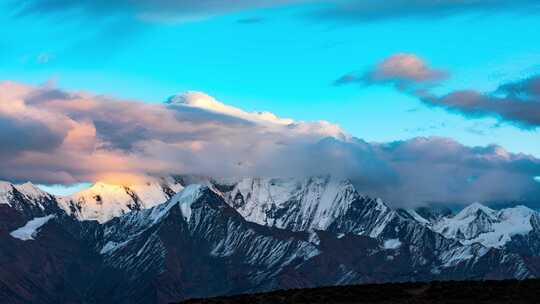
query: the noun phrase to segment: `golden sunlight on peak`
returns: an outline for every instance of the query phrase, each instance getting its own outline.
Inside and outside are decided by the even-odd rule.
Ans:
[[[97,180],[94,184],[94,186],[104,186],[102,187],[111,186],[126,186],[139,185],[147,183],[153,180],[151,177],[144,175],[128,173],[108,173],[98,176]]]

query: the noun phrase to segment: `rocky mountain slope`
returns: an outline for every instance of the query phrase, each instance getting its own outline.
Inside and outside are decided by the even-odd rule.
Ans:
[[[520,205],[513,207],[495,210],[477,203],[473,203],[454,215],[448,215],[428,220],[422,218],[418,221],[423,222],[431,229],[443,235],[447,238],[457,240],[463,244],[473,244],[478,243],[489,248],[500,248],[530,256],[540,256],[540,214],[536,211],[524,206]]]
[[[140,186],[122,187],[98,183],[89,189],[70,197],[56,198],[31,185],[0,184],[0,265],[0,298],[10,303],[163,303],[190,298],[266,291],[279,289],[380,282],[524,278],[537,277],[540,273],[540,265],[535,245],[538,228],[537,212],[521,207],[497,212],[474,204],[456,215],[426,216],[427,212],[393,209],[381,201],[358,193],[350,182],[325,176],[300,179],[245,178],[237,180],[173,177]],[[506,238],[504,243],[481,243],[482,235],[496,232]],[[508,224],[515,230],[508,231]]]

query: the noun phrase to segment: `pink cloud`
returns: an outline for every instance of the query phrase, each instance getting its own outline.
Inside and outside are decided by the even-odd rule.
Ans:
[[[68,92],[49,87],[37,87],[4,81],[0,86],[0,126],[4,127],[0,133],[1,142],[13,143],[0,149],[4,161],[0,166],[1,178],[36,181],[42,183],[69,183],[97,180],[104,176],[159,174],[182,172],[221,174],[244,174],[259,171],[259,163],[271,158],[281,147],[301,143],[313,143],[325,137],[347,138],[346,133],[336,125],[324,121],[306,122],[280,118],[269,112],[249,113],[222,103],[203,93],[186,93],[173,98],[174,103],[148,103],[119,99],[79,92]]]
[[[26,181],[49,184],[53,183],[68,184],[86,181],[104,180],[122,184],[155,175],[190,173],[227,177],[242,176],[300,176],[326,174],[342,175],[354,181],[362,192],[384,198],[396,205],[407,205],[439,201],[466,202],[499,199],[520,199],[524,197],[538,197],[540,190],[533,178],[540,173],[540,161],[530,156],[510,153],[498,146],[466,147],[451,139],[442,137],[420,138],[383,144],[369,143],[350,136],[337,125],[324,121],[303,122],[280,118],[270,113],[248,112],[230,106],[202,93],[189,93],[174,97],[167,103],[147,103],[113,98],[87,93],[63,91],[49,86],[41,87],[5,82],[0,84],[0,178],[19,182]]]
[[[430,67],[425,61],[414,54],[403,53],[399,53],[386,58],[367,71],[360,74],[353,73],[345,74],[334,82],[339,85],[353,83],[359,83],[365,85],[376,85],[385,84],[392,85],[401,90],[405,91],[421,89],[431,86],[448,77],[448,72]]]
[[[391,56],[385,59],[377,65],[373,71],[369,75],[369,79],[372,81],[407,81],[416,82],[435,81],[443,79],[447,77],[447,73],[445,71],[431,68],[420,58],[414,54],[400,53]]]

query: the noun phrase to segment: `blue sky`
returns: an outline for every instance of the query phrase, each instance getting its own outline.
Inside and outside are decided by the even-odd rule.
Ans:
[[[501,82],[527,76],[540,70],[540,40],[534,39],[540,20],[536,15],[488,14],[471,13],[442,18],[414,18],[368,22],[323,21],[302,15],[310,5],[238,12],[192,22],[119,21],[115,20],[96,21],[89,18],[64,18],[60,15],[15,17],[9,7],[4,7],[0,13],[2,24],[0,32],[3,38],[0,55],[0,78],[36,84],[52,80],[61,88],[82,90],[147,101],[162,101],[172,94],[188,90],[200,90],[232,105],[248,110],[269,110],[279,115],[302,120],[325,119],[339,124],[355,136],[371,141],[389,141],[429,135],[449,136],[467,145],[499,144],[514,152],[522,152],[540,156],[540,143],[538,130],[521,130],[509,124],[496,125],[495,119],[467,119],[443,110],[426,107],[413,98],[386,87],[336,87],[331,85],[333,80],[345,73],[364,69],[392,54],[402,52],[417,54],[432,65],[449,71],[452,75],[449,81],[437,88],[441,93],[452,89],[471,88],[482,91],[495,89]],[[258,18],[254,23],[238,23],[243,18]]]
[[[520,81],[540,73],[540,40],[536,38],[540,22],[537,12],[511,6],[506,10],[499,0],[491,2],[500,5],[502,9],[451,9],[450,13],[424,12],[419,1],[419,12],[412,10],[404,17],[391,11],[380,18],[365,17],[345,18],[349,13],[330,18],[323,18],[313,13],[325,5],[304,1],[284,1],[286,5],[258,8],[241,0],[238,8],[228,9],[214,1],[215,11],[199,13],[173,6],[191,17],[171,18],[161,10],[158,17],[99,0],[94,7],[90,2],[34,0],[41,9],[20,13],[9,0],[0,5],[0,79],[35,85],[50,83],[63,90],[82,91],[151,103],[161,103],[174,94],[187,91],[201,91],[227,104],[249,111],[270,111],[279,116],[308,121],[326,120],[337,124],[354,136],[370,142],[386,142],[410,139],[419,136],[441,136],[451,138],[467,146],[502,145],[507,151],[540,157],[540,135],[537,126],[524,127],[507,120],[488,115],[471,115],[437,106],[430,106],[413,94],[408,94],[389,85],[370,85],[362,83],[340,86],[333,85],[335,80],[348,73],[362,74],[390,56],[401,53],[413,54],[434,69],[444,70],[450,77],[429,88],[430,92],[442,95],[458,90],[469,89],[479,92],[492,92],[502,84]],[[52,188],[52,192],[69,193],[73,188]],[[522,7],[535,6],[534,1],[520,0]],[[57,3],[72,3],[66,10]],[[84,183],[75,185],[76,189],[88,186]],[[113,3],[127,3],[122,0]]]

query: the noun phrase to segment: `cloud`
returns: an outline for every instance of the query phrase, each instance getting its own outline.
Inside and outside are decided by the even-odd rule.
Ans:
[[[516,0],[512,1],[502,0],[466,0],[462,1],[448,0],[389,0],[385,1],[373,0],[336,0],[334,1],[327,1],[325,6],[313,14],[318,18],[327,20],[357,22],[365,22],[412,17],[417,18],[437,18],[467,13],[513,13],[536,14],[540,12],[540,6],[536,0]]]
[[[5,102],[0,102],[0,141],[3,147],[0,150],[0,156],[17,155],[23,151],[38,150],[48,152],[58,147],[67,133],[67,129],[71,127],[69,122],[59,122],[56,124],[49,123],[58,118],[58,115],[40,109],[27,106],[23,101],[12,98],[19,94],[27,94],[28,90],[24,86],[20,86],[14,83],[5,83],[12,89],[8,90],[0,90],[0,100],[11,100],[9,103]]]
[[[435,137],[425,138],[421,137],[405,141],[399,141],[380,145],[375,148],[381,159],[386,160],[399,176],[398,181],[395,185],[389,185],[379,190],[380,195],[396,203],[414,204],[414,201],[454,202],[495,201],[501,202],[527,200],[538,203],[537,199],[540,189],[532,179],[540,169],[540,161],[532,156],[510,153],[498,145],[491,145],[483,147],[469,147],[462,145],[455,141],[444,137]]]
[[[376,85],[385,84],[392,85],[401,90],[407,90],[418,85],[431,85],[448,77],[448,75],[445,71],[432,68],[423,60],[414,54],[402,53],[398,53],[385,59],[369,70],[360,74],[349,73],[341,77],[334,82],[337,85],[341,85],[353,83],[358,83],[366,85]]]
[[[12,3],[20,15],[63,14],[63,15],[78,14],[100,18],[106,18],[110,16],[132,16],[139,20],[148,21],[173,22],[181,22],[198,20],[210,17],[239,11],[304,2],[306,0],[241,0],[233,1],[211,0],[183,0],[179,1],[169,0],[117,0],[113,1],[95,0],[91,1],[85,0],[30,0],[21,2],[19,1]]]
[[[164,174],[176,172],[233,175],[257,173],[261,163],[270,161],[275,153],[317,141],[328,136],[343,139],[349,137],[340,127],[324,121],[306,122],[280,118],[268,112],[251,113],[226,105],[203,93],[191,92],[174,96],[165,103],[154,104],[118,99],[81,92],[68,92],[47,86],[37,87],[10,82],[0,83],[0,118],[2,142],[11,144],[2,145],[0,152],[4,157],[0,169],[0,179],[32,180],[41,183],[70,183],[84,181],[94,181],[105,175],[138,174]],[[282,161],[282,167],[276,163],[276,170],[287,171],[287,165]]]
[[[175,105],[191,107],[208,110],[209,111],[223,114],[244,119],[248,121],[273,123],[286,125],[293,124],[295,120],[289,119],[283,119],[278,117],[272,113],[268,112],[263,112],[249,113],[242,110],[222,103],[210,96],[204,93],[191,91],[186,93],[176,95],[169,98],[167,102],[170,105]]]
[[[8,154],[28,150],[39,149],[43,151],[49,151],[58,146],[61,142],[65,134],[58,130],[53,130],[51,126],[46,125],[38,120],[27,120],[0,114],[0,142],[5,143],[6,147],[0,151],[0,155]]]
[[[163,103],[148,103],[114,98],[82,92],[68,92],[49,86],[33,86],[11,82],[0,83],[0,156],[0,178],[15,181],[31,181],[44,184],[68,184],[105,179],[114,182],[125,183],[150,175],[190,173],[218,176],[302,176],[328,173],[351,178],[364,193],[381,197],[398,206],[408,206],[429,202],[460,202],[527,199],[538,197],[540,186],[534,179],[540,172],[540,161],[532,156],[510,153],[498,146],[467,147],[447,138],[433,137],[386,143],[369,143],[350,136],[337,125],[324,121],[307,122],[278,117],[268,112],[247,112],[223,103],[201,92],[190,92],[173,96]]]
[[[507,122],[524,129],[533,129],[540,126],[540,75],[535,75],[525,79],[500,85],[494,92],[484,93],[473,90],[457,90],[441,96],[432,92],[431,88],[449,77],[449,73],[443,70],[433,68],[416,55],[399,53],[385,59],[370,69],[357,75],[350,73],[343,76],[335,81],[335,85],[343,85],[356,83],[364,85],[390,85],[400,91],[418,98],[427,105],[442,108],[450,112],[457,113],[469,118],[493,117],[502,122]]]
[[[536,75],[519,81],[500,85],[498,89],[490,93],[482,93],[472,90],[467,90],[455,91],[443,96],[438,96],[428,93],[420,95],[422,101],[430,105],[444,108],[450,111],[458,113],[466,117],[494,117],[504,122],[508,122],[525,129],[533,129],[540,126],[540,76]]]
[[[117,0],[113,1],[97,0],[37,0],[11,1],[19,15],[52,14],[59,14],[75,16],[82,14],[94,18],[107,18],[111,16],[133,16],[139,20],[169,22],[178,22],[198,20],[218,15],[260,8],[303,3],[310,3],[316,5],[307,7],[308,14],[324,20],[364,22],[408,17],[433,18],[473,12],[478,13],[513,12],[530,14],[539,12],[540,8],[536,0],[467,0],[463,1],[447,0],[434,1],[430,0],[390,0],[386,1],[372,0],[242,0],[233,1],[213,0]],[[318,8],[313,11],[313,7]]]

